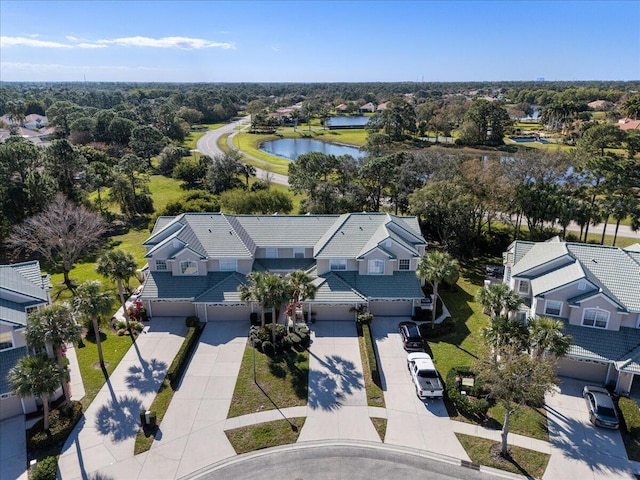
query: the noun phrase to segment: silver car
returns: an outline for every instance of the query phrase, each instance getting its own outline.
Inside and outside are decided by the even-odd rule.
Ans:
[[[589,419],[591,423],[597,426],[614,429],[619,428],[619,421],[614,403],[610,394],[605,388],[594,386],[584,386],[583,393],[589,412]]]

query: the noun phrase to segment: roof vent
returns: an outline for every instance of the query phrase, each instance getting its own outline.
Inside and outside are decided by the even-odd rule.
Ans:
[[[597,264],[598,263],[596,259],[592,259],[592,262]]]

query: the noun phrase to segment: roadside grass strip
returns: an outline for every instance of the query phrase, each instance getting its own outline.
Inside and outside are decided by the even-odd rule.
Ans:
[[[385,437],[386,433],[387,423],[387,419],[383,418],[371,417],[371,420],[382,442],[384,442]]]
[[[500,443],[487,439],[456,433],[456,436],[471,459],[473,463],[507,471],[516,474],[531,478],[542,479],[551,455],[511,445],[507,448],[511,459],[505,459],[499,455],[500,451]]]
[[[247,426],[236,429],[225,431],[225,433],[237,454],[247,453],[256,450],[268,448],[282,445],[296,443],[305,422],[305,417],[295,417],[287,421],[283,419],[260,424]]]
[[[620,397],[618,404],[623,421],[622,436],[628,458],[633,461],[640,461],[640,411],[636,402],[630,398]]]

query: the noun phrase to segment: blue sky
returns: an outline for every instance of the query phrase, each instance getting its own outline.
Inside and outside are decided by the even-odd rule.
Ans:
[[[472,81],[531,80],[542,77],[548,80],[640,80],[640,0],[610,1],[428,1],[232,1],[31,1],[1,0],[0,5],[0,81],[116,81],[209,82]]]

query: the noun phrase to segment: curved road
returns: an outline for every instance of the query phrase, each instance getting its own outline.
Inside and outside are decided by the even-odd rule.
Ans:
[[[488,472],[498,472],[492,469],[463,467],[459,459],[438,456],[412,450],[357,442],[343,442],[338,444],[300,444],[257,451],[229,459],[207,467],[184,478],[203,480],[263,480],[267,477],[272,478],[285,478],[295,480],[370,480],[374,478],[389,480],[404,480],[410,478],[427,478],[431,480],[489,480],[498,478]],[[499,477],[516,478],[505,472],[499,472]]]
[[[225,153],[218,147],[218,142],[221,137],[228,133],[230,134],[227,140],[227,145],[233,150],[238,151],[232,144],[232,137],[240,131],[235,128],[241,126],[246,126],[250,120],[250,116],[246,116],[238,120],[225,125],[215,130],[210,130],[202,137],[197,142],[197,149],[201,154],[210,156],[221,155]],[[288,186],[288,176],[268,171],[267,169],[256,167],[256,173],[258,178],[282,185]],[[265,162],[244,152],[239,151],[244,157],[248,158],[262,165],[268,166]]]

